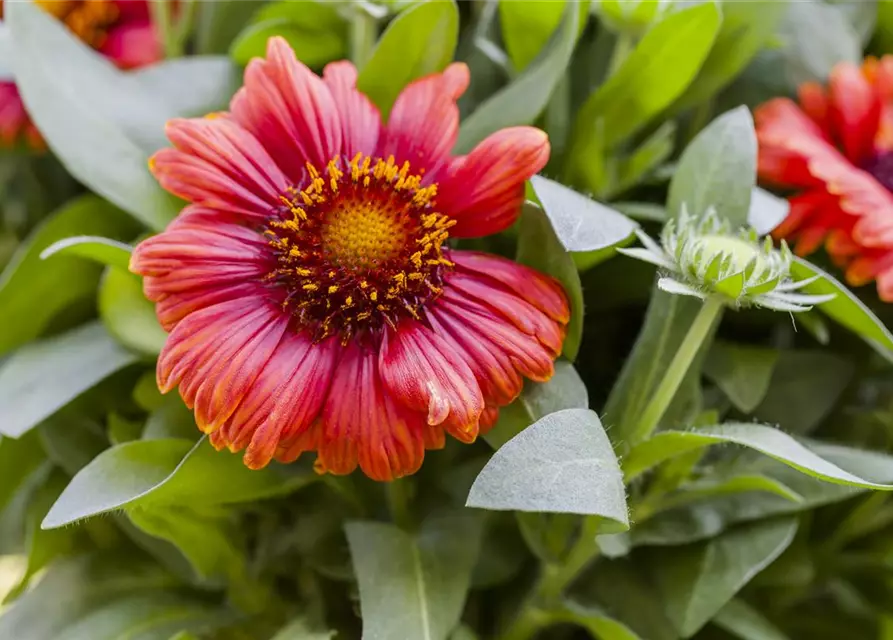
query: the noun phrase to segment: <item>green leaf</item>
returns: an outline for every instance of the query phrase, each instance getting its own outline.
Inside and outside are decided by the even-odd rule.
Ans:
[[[893,51],[893,0],[879,0],[877,10],[877,27],[874,34],[874,41],[879,50],[884,51]]]
[[[154,304],[147,300],[143,294],[141,278],[117,267],[109,267],[104,274],[99,290],[98,299],[100,317],[109,333],[123,345],[135,351],[151,356],[157,356],[164,345],[168,334],[163,330],[156,317]]]
[[[569,602],[559,614],[558,619],[578,625],[587,630],[594,639],[601,640],[642,640],[639,636],[624,624],[614,619],[598,609],[584,606],[577,602]]]
[[[36,429],[49,458],[69,475],[74,475],[100,453],[108,447],[109,443],[102,431],[102,426],[92,419],[81,414],[69,405],[42,422]]]
[[[794,502],[802,502],[802,497],[774,478],[759,474],[743,474],[717,478],[709,477],[683,485],[680,490],[667,498],[660,505],[661,510],[709,498],[726,495],[759,491],[773,494]]]
[[[685,638],[691,637],[705,624],[755,576],[780,555],[792,542],[797,529],[797,519],[784,518],[741,526],[708,541],[674,549],[674,553],[667,553],[663,550],[649,552],[646,563],[662,595],[667,614],[679,634]]]
[[[540,208],[528,202],[523,207],[519,223],[519,235],[515,260],[553,277],[561,283],[570,302],[571,316],[563,347],[563,355],[572,361],[577,357],[582,339],[584,308],[583,292],[578,270],[570,255],[562,245],[549,219]]]
[[[729,601],[716,615],[710,622],[743,640],[787,640],[789,639],[758,611],[740,599],[736,598]]]
[[[174,586],[174,580],[158,566],[131,552],[127,554],[86,555],[54,564],[42,580],[0,615],[0,637],[21,640],[58,640],[79,621],[108,602],[136,594],[157,592],[161,589]],[[104,636],[96,635],[88,638],[92,640],[104,640]]]
[[[318,67],[332,60],[345,57],[347,52],[347,25],[335,5],[316,1],[297,3],[287,1],[271,3],[261,8],[253,19],[252,24],[242,31],[230,47],[230,54],[237,63],[245,65],[254,57],[265,57],[268,38],[274,36],[282,36],[295,51],[296,57],[310,67]]]
[[[604,532],[609,533],[629,529],[624,485],[617,458],[596,413],[587,409],[567,409],[546,416],[507,442],[495,453],[476,479],[470,491],[466,506],[495,510],[513,510],[531,512],[570,513],[601,516],[610,522]]]
[[[245,25],[251,22],[252,16],[258,11],[259,3],[255,0],[231,0],[221,3],[199,3],[195,32],[195,46],[198,54],[224,54],[229,50],[231,44]]]
[[[131,522],[145,533],[172,543],[189,561],[198,576],[205,578],[225,577],[233,581],[246,579],[244,552],[233,542],[239,540],[239,533],[228,513],[202,513],[187,507],[172,506],[168,507],[151,506],[147,508],[132,509],[128,513]]]
[[[520,71],[526,68],[546,46],[550,37],[560,25],[565,6],[569,4],[576,7],[579,12],[578,30],[582,30],[585,26],[590,6],[589,0],[576,1],[556,0],[545,2],[519,2],[515,0],[501,0],[498,5],[502,37],[507,52],[515,70]]]
[[[848,499],[865,491],[854,487],[817,481],[814,477],[802,473],[798,470],[769,458],[753,453],[741,456],[730,472],[758,473],[778,481],[803,499],[799,502],[793,502],[776,495],[766,492],[725,496],[662,512],[637,525],[632,533],[632,542],[637,545],[678,545],[715,536],[736,523],[757,520],[776,515],[796,513]],[[809,444],[813,451],[843,469],[878,482],[893,482],[893,458],[882,454],[854,449]]]
[[[757,145],[752,116],[746,107],[739,107],[720,116],[698,134],[694,140],[683,152],[670,186],[667,208],[672,217],[678,216],[684,204],[692,215],[700,216],[711,206],[734,227],[747,225],[752,192],[756,179]]]
[[[611,149],[640,130],[674,102],[691,83],[709,53],[721,22],[719,9],[715,3],[707,2],[670,14],[649,30],[615,73],[588,98],[577,115],[570,158],[576,173],[585,178],[584,183],[593,183],[586,166],[593,157],[600,157],[602,149]]]
[[[579,12],[574,2],[566,2],[561,24],[551,37],[545,47],[532,63],[508,85],[491,96],[476,108],[474,112],[462,122],[454,152],[459,154],[466,153],[492,133],[509,126],[532,124],[545,108],[553,92],[565,73],[573,53],[579,22]]]
[[[721,4],[722,10],[722,23],[713,45],[697,76],[675,105],[675,109],[682,110],[712,98],[729,84],[747,65],[774,35],[788,7],[786,2],[743,2],[736,0],[723,0]]]
[[[390,524],[371,522],[349,522],[345,528],[359,588],[364,637],[380,640],[403,640],[410,638],[445,640],[459,621],[470,583],[471,574],[477,558],[481,533],[481,519],[474,514],[458,513],[426,519],[417,535],[409,534]]]
[[[49,262],[41,262],[41,252],[58,240],[82,232],[125,238],[136,232],[136,225],[117,208],[93,195],[86,195],[71,201],[56,211],[22,243],[0,276],[0,326],[4,327],[0,335],[0,355],[37,337],[58,313],[76,301],[93,295],[102,270],[97,265],[69,256],[60,256]]]
[[[614,209],[593,200],[559,183],[540,176],[533,176],[530,181],[537,198],[562,246],[569,252],[582,252],[604,249],[620,244],[630,237],[639,225]]]
[[[337,635],[334,631],[321,631],[317,630],[304,618],[297,618],[276,633],[271,640],[329,640]]]
[[[407,84],[426,75],[443,70],[452,60],[458,39],[459,17],[457,6],[453,0],[432,2],[421,2],[404,11],[394,19],[382,35],[368,61],[361,70],[357,82],[358,89],[369,97],[378,107],[385,122],[397,97]]]
[[[46,458],[42,449],[36,432],[32,433],[27,433],[19,439],[0,437],[0,511],[6,508],[21,485],[25,483],[28,477],[41,463]]]
[[[792,277],[796,280],[801,280],[816,276],[820,276],[817,280],[803,287],[801,291],[808,294],[835,294],[835,298],[828,302],[821,304],[818,308],[838,323],[865,339],[882,353],[889,357],[893,352],[893,335],[876,315],[847,288],[830,275],[804,259],[795,256],[791,269]]]
[[[549,381],[541,383],[527,381],[521,395],[510,405],[501,409],[497,423],[484,437],[493,448],[498,448],[532,424],[547,415],[563,409],[578,408],[585,409],[589,407],[588,393],[585,385],[573,365],[565,360],[558,360],[555,364],[555,373]]]
[[[17,351],[0,365],[0,433],[14,437],[20,436],[76,397],[113,373],[136,361],[135,356],[118,345],[98,323],[92,322],[60,335],[28,344]]]
[[[775,428],[763,425],[742,423],[729,423],[723,425],[697,428],[690,431],[665,431],[654,435],[651,439],[636,446],[623,461],[623,467],[628,481],[660,463],[682,453],[720,443],[732,443],[751,448],[788,465],[803,473],[828,482],[870,489],[893,490],[893,485],[872,482],[859,477],[822,458],[790,436]]]
[[[312,472],[301,465],[284,466],[275,464],[261,471],[253,471],[244,466],[240,456],[217,451],[203,438],[197,442],[175,439],[133,441],[115,446],[101,453],[77,474],[53,506],[42,524],[43,528],[54,528],[94,515],[127,507],[163,505],[201,504],[205,506],[253,501],[290,492],[312,480]]]
[[[17,84],[30,115],[55,153],[73,176],[153,229],[160,230],[174,217],[182,204],[162,189],[148,171],[147,160],[150,154],[165,143],[163,123],[173,117],[214,111],[225,105],[236,85],[230,64],[223,58],[200,58],[165,62],[131,74],[121,72],[109,61],[84,44],[58,21],[30,1],[9,6],[5,16],[11,31]]]
[[[790,208],[790,204],[786,199],[778,197],[756,186],[751,192],[750,208],[747,218],[748,225],[752,227],[761,235],[767,235],[779,225],[788,215]]]
[[[765,397],[753,413],[758,420],[779,425],[784,430],[794,433],[806,433],[812,430],[831,412],[853,376],[854,368],[852,362],[827,351],[796,351],[779,351],[777,364]]]
[[[858,35],[850,24],[843,19],[837,8],[816,0],[803,0],[790,3],[781,30],[785,41],[784,52],[787,76],[792,87],[808,81],[826,82],[835,63],[848,62],[858,65],[862,60],[862,49]]]
[[[152,409],[146,422],[141,436],[143,440],[152,440],[172,438],[195,441],[201,433],[197,427],[193,413],[185,404],[178,394],[164,395],[160,405]],[[154,385],[154,371],[152,379]]]
[[[56,255],[70,255],[88,259],[100,264],[108,266],[115,266],[126,271],[128,269],[132,247],[122,242],[99,236],[91,236],[84,235],[65,238],[53,243],[39,254],[42,261]]]
[[[704,364],[704,374],[715,383],[739,410],[745,413],[752,413],[767,394],[779,354],[778,350],[716,341],[709,352]]]

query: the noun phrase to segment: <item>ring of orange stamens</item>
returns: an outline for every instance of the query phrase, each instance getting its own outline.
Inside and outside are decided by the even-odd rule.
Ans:
[[[386,325],[394,326],[401,317],[420,318],[425,306],[441,292],[444,272],[454,265],[443,255],[443,246],[455,222],[433,208],[437,185],[423,186],[421,175],[411,174],[408,161],[398,166],[392,157],[377,160],[358,153],[352,160],[332,159],[323,173],[308,163],[309,184],[301,190],[294,188],[281,196],[283,206],[267,223],[265,232],[277,261],[266,280],[286,291],[283,307],[292,313],[301,329],[308,329],[317,341],[338,333],[344,342],[357,335],[375,333]]]

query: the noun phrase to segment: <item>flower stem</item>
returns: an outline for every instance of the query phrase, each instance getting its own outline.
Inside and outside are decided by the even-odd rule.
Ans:
[[[391,481],[387,486],[387,498],[393,521],[399,527],[405,530],[411,529],[413,523],[409,506],[411,485],[409,479],[404,478]]]
[[[177,46],[172,21],[171,5],[170,0],[151,0],[149,4],[152,20],[163,48],[165,58],[177,57]]]
[[[167,55],[182,56],[186,51],[186,46],[188,39],[191,34],[196,15],[197,5],[196,0],[181,0],[178,13],[177,19],[173,28],[172,39],[172,43],[173,51]]]
[[[669,407],[693,361],[717,317],[724,307],[723,300],[717,296],[711,296],[706,299],[685,336],[653,396],[646,406],[630,436],[630,441],[634,444],[650,437]]]
[[[374,49],[377,40],[378,30],[378,19],[367,10],[362,3],[358,3],[354,5],[353,14],[349,24],[350,52],[351,60],[359,70],[365,65]]]

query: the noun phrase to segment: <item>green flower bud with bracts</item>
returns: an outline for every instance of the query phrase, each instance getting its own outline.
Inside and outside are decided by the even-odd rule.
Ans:
[[[644,248],[618,249],[625,255],[657,265],[664,272],[658,281],[658,288],[669,293],[692,296],[705,299],[711,296],[722,296],[728,306],[739,307],[756,306],[779,311],[801,312],[833,299],[834,295],[810,295],[797,292],[818,278],[793,281],[790,272],[792,257],[790,250],[783,241],[777,250],[768,236],[762,242],[754,229],[742,229],[736,232],[711,209],[700,218],[690,215],[684,207],[678,220],[670,220],[663,228],[660,245],[643,232],[636,232]]]

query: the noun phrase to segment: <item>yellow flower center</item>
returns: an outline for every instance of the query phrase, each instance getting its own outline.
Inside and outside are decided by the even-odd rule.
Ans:
[[[63,22],[78,38],[93,48],[98,48],[103,44],[109,27],[116,22],[119,16],[119,8],[109,0],[34,0],[43,9]]]
[[[728,275],[744,271],[749,263],[755,260],[755,270],[760,272],[769,266],[759,247],[742,239],[734,237],[721,235],[705,235],[695,239],[694,246],[703,253],[702,262],[710,263],[716,255],[721,254],[729,257],[729,266]]]
[[[411,174],[409,162],[397,166],[393,157],[375,159],[358,154],[352,160],[332,159],[323,172],[308,164],[309,183],[302,189],[293,188],[281,196],[283,207],[267,221],[265,232],[276,261],[266,281],[284,291],[283,307],[292,313],[300,329],[308,329],[317,340],[339,333],[345,342],[354,336],[378,332],[386,325],[394,326],[401,317],[419,318],[425,306],[440,293],[444,272],[453,266],[442,251],[454,221],[433,209],[437,185],[423,185],[421,175]]]

